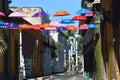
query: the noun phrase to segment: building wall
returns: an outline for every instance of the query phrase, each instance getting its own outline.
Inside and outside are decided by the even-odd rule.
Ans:
[[[0,32],[3,32],[7,45],[8,48],[7,49],[4,55],[0,56],[1,58],[0,57],[1,61],[0,59],[2,66],[1,64],[0,71],[2,74],[0,74],[1,75],[3,75],[1,76],[0,75],[0,80],[6,80],[10,79],[8,80],[18,79],[19,67],[18,68],[19,64],[19,30],[6,30],[8,29],[1,30],[0,28]],[[3,76],[3,79],[2,77]]]
[[[102,3],[102,8],[104,11],[104,19],[106,20],[105,27],[106,25],[105,32],[106,32],[105,35],[106,38],[103,38],[105,43],[106,43],[106,48],[105,46],[106,50],[106,53],[104,54],[106,54],[104,58],[105,59],[104,63],[106,64],[106,73],[107,73],[106,75],[108,80],[111,79],[119,80],[119,61],[118,57],[116,57],[120,54],[118,52],[119,50],[119,41],[118,37],[119,33],[115,33],[117,32],[118,29],[119,31],[119,26],[115,26],[117,25],[117,22],[114,26],[114,21],[118,20],[116,19],[118,18],[114,18],[119,16],[113,14],[117,14],[113,12],[119,12],[117,11],[116,11],[115,4],[117,7],[118,3],[115,2],[117,1],[113,1],[116,3],[112,3],[114,2],[111,0],[107,1],[102,0],[101,3],[102,1],[101,5]],[[117,56],[115,56],[116,54]],[[114,7],[113,5],[114,4]],[[111,7],[112,6],[112,9]]]
[[[28,31],[23,31],[23,52],[25,56],[25,59],[29,59],[32,60],[31,67],[31,75],[27,76],[28,77],[33,77],[42,76],[43,74],[43,60],[44,46],[43,47],[44,44],[43,43],[44,37],[40,31],[30,30]]]

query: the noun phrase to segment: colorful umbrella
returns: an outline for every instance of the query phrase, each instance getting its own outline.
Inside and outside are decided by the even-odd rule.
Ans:
[[[19,12],[15,11],[17,12],[12,12],[11,15],[10,13],[8,17],[25,17],[25,15],[23,13]]]
[[[18,24],[14,23],[8,23],[7,25],[6,23],[6,28],[9,29],[18,29]]]
[[[92,13],[87,13],[83,16],[88,17],[94,16],[94,14]]]
[[[55,26],[59,26],[57,27],[61,26],[65,26],[65,25],[57,21],[53,21],[52,23],[51,21],[49,25]]]
[[[0,28],[5,28],[6,26],[6,24],[4,22],[0,21]]]
[[[56,30],[57,26],[50,25],[49,23],[43,23],[45,24],[41,24],[40,27],[45,29],[46,30]]]
[[[45,29],[40,27],[42,26],[40,24],[36,24],[32,26],[33,29],[38,30],[43,30]]]
[[[67,24],[71,24],[76,23],[74,21],[68,18],[64,19],[59,23]]]
[[[32,29],[32,26],[28,24],[23,24],[19,25],[20,30],[21,29],[26,29],[24,30],[28,29]]]
[[[0,11],[0,16],[5,16],[5,14],[4,13]]]
[[[91,10],[90,10],[86,8],[83,8],[79,10],[75,13],[78,14],[82,14],[91,13]]]
[[[61,10],[59,11],[58,11],[52,16],[67,16],[71,14],[67,11]]]
[[[99,27],[95,24],[90,24],[89,23],[88,28],[97,28]]]
[[[73,25],[69,25],[65,27],[67,28],[65,29],[70,30],[77,30],[77,27]]]
[[[88,29],[88,25],[87,24],[83,24],[79,26],[78,29],[81,30],[87,30]]]
[[[76,16],[75,16],[71,19],[74,20],[86,20],[88,19],[84,16],[78,15]]]
[[[67,28],[63,26],[59,26],[58,28],[57,26],[57,30],[67,30]]]
[[[49,16],[47,13],[43,12],[39,12],[35,13],[32,17],[45,17]]]
[[[45,30],[56,30],[57,28],[57,26],[48,26],[50,27],[45,27]]]

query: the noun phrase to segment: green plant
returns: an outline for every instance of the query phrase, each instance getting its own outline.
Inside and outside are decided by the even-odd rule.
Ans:
[[[82,62],[79,60],[78,62],[78,66],[82,66]]]
[[[3,38],[0,37],[0,55],[4,53],[4,52],[7,48],[7,45]]]

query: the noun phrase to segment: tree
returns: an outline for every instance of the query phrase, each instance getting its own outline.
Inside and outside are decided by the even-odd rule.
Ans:
[[[8,0],[8,4],[12,3],[12,1],[10,0]]]
[[[0,37],[0,55],[4,53],[4,52],[7,48],[7,45],[3,38]]]

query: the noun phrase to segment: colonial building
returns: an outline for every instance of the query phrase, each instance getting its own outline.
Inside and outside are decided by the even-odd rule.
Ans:
[[[92,75],[90,74],[91,77],[93,77],[93,79],[97,79],[97,80],[101,79],[108,80],[113,80],[111,79],[119,80],[120,73],[120,69],[119,64],[120,66],[119,59],[119,31],[118,33],[119,27],[119,12],[118,8],[119,2],[118,0],[115,1],[111,0],[107,1],[103,0],[82,0],[83,6],[88,8],[97,13],[94,17],[94,23],[97,24],[99,23],[99,21],[97,22],[95,21],[97,16],[96,15],[98,15],[99,16],[101,20],[100,27],[96,29],[90,29],[84,34],[84,47],[83,45],[84,50],[84,54],[88,56],[86,57],[85,62],[85,71],[91,72],[88,70],[92,70],[93,69],[88,69],[90,66],[94,66],[94,75]],[[91,65],[92,62],[93,61],[89,61],[93,59],[94,56],[94,65]],[[89,57],[91,56],[92,56],[93,57]],[[91,64],[89,65],[87,64]],[[89,5],[91,6],[88,6]]]

